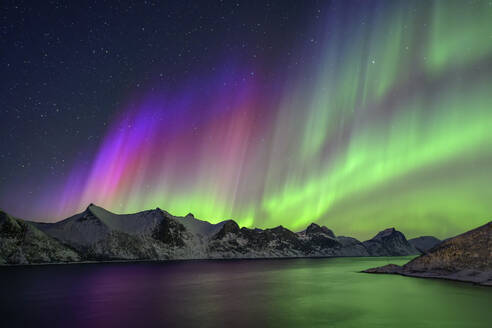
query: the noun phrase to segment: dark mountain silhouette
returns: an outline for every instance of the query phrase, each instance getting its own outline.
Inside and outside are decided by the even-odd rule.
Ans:
[[[383,231],[379,232],[376,236],[369,240],[363,243],[366,248],[371,256],[399,256],[413,254],[420,254],[418,250],[410,244],[402,233],[398,231],[394,228],[390,228]]]
[[[430,278],[438,278],[472,282],[484,285],[492,285],[492,221],[482,226],[452,238],[446,240],[435,246],[422,255],[412,260],[403,266],[400,266],[392,264],[381,267],[370,269],[363,271],[369,273],[384,273],[399,274],[407,276]]]
[[[432,236],[422,236],[415,238],[407,240],[410,244],[422,253],[425,253],[437,245],[442,241]]]

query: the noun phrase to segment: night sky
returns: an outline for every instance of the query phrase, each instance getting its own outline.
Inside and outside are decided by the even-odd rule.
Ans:
[[[0,208],[18,217],[54,222],[84,209],[91,202],[121,214],[159,207],[179,216],[191,213],[214,222],[233,217],[242,226],[272,227],[280,224],[297,231],[314,221],[334,229],[336,233],[365,237],[392,225],[411,236],[428,233],[444,238],[489,221],[492,214],[492,1],[276,1],[139,1],[135,2],[3,1],[0,5],[0,116]]]

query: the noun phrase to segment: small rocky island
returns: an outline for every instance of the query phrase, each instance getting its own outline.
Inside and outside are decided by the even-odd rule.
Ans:
[[[427,278],[436,278],[476,283],[482,285],[492,286],[492,221],[482,226],[452,238],[446,240],[433,247],[420,256],[414,259],[402,266],[392,264],[363,271],[367,273],[396,274],[407,276]]]

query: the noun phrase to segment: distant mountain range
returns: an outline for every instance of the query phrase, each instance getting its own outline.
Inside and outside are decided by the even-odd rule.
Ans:
[[[414,259],[402,266],[391,264],[381,267],[365,270],[366,273],[379,273],[398,274],[406,276],[429,278],[436,278],[472,282],[484,285],[492,286],[492,221],[482,226],[452,238],[447,239],[424,252],[422,255]],[[419,240],[417,245],[428,245],[420,240]]]
[[[159,208],[132,214],[118,215],[92,204],[83,212],[56,223],[39,223],[15,218],[0,210],[0,264],[18,264],[57,263],[87,261],[142,260],[252,258],[313,257],[348,256],[398,256],[418,254],[425,252],[441,241],[433,237],[421,237],[408,241],[402,233],[392,228],[380,232],[373,238],[363,242],[351,237],[337,236],[329,228],[312,223],[302,232],[293,232],[281,226],[269,230],[240,228],[236,222],[229,220],[214,224],[194,218],[192,214],[182,217],[176,217]]]

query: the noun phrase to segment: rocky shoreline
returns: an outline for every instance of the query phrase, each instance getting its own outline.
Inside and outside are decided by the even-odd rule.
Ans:
[[[402,266],[391,264],[380,267],[364,270],[365,273],[384,274],[395,274],[412,277],[442,279],[474,283],[479,285],[488,286],[492,286],[492,221],[482,226],[452,238],[445,240],[429,250],[424,254],[414,259]]]

